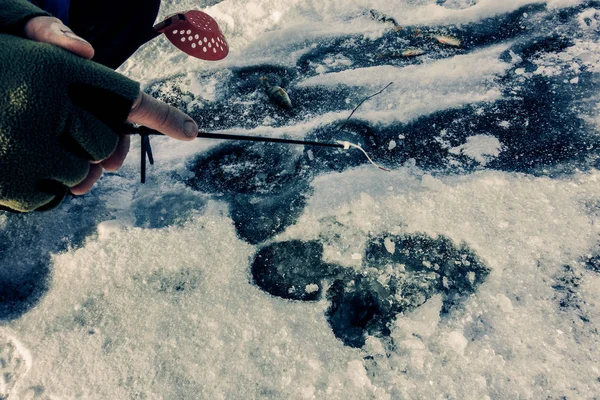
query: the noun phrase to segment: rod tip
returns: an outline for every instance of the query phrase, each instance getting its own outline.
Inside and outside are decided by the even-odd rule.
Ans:
[[[337,140],[336,142],[339,144],[343,145],[344,150],[348,150],[350,147],[350,143],[347,141],[341,141]]]

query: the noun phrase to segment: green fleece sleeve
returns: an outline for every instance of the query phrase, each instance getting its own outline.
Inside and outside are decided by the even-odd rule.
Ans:
[[[55,46],[0,33],[0,206],[16,211],[26,212],[55,205],[61,201],[68,187],[78,184],[87,176],[90,160],[100,160],[110,156],[118,141],[118,135],[114,132],[126,119],[133,103],[139,94],[139,84],[99,64],[83,59]]]
[[[17,35],[21,35],[25,23],[32,18],[39,16],[51,16],[50,14],[33,5],[25,0],[0,0],[0,33],[8,33]]]

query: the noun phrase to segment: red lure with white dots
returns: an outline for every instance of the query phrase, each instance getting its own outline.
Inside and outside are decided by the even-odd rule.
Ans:
[[[196,10],[192,10],[184,13],[179,13],[171,16],[153,27],[157,33],[164,33],[168,40],[179,49],[189,55],[201,59],[214,61],[223,59],[228,55],[229,49],[227,42],[216,21],[209,15],[201,11]]]

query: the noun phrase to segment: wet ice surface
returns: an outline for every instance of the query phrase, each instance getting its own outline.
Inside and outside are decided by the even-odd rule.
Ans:
[[[191,113],[204,130],[358,143],[392,173],[374,169],[358,151],[204,140],[183,144],[163,138],[153,139],[156,162],[144,187],[138,183],[136,147],[120,173],[106,175],[90,195],[69,200],[60,208],[47,214],[1,216],[0,286],[0,397],[52,399],[340,398],[413,399],[594,398],[600,390],[598,331],[600,292],[600,199],[598,90],[600,3],[574,0],[532,1],[455,0],[439,1],[227,1],[206,3],[232,45],[229,59],[211,64],[185,58],[160,38],[139,51],[121,70],[143,81],[147,91]],[[294,108],[285,111],[270,102],[259,78],[287,89]],[[364,104],[342,128],[342,124],[359,101],[391,82],[392,86]],[[198,5],[184,1],[162,5],[163,15]],[[439,43],[436,34],[461,40],[460,47]],[[422,49],[421,56],[401,56],[408,49]]]

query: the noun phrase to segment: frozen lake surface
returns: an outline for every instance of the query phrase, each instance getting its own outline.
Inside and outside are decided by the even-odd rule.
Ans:
[[[0,398],[33,399],[599,399],[600,387],[600,116],[600,2],[577,0],[232,0],[201,2],[182,0],[164,3],[160,16],[199,7],[217,19],[232,49],[227,59],[212,63],[191,59],[160,38],[141,48],[119,71],[142,82],[148,92],[189,112],[205,131],[358,143],[390,173],[372,167],[360,151],[201,139],[189,143],[153,138],[155,165],[148,169],[148,183],[139,184],[139,143],[135,143],[126,164],[118,173],[106,174],[90,194],[69,200],[52,212],[27,215],[0,214]],[[285,88],[294,107],[287,111],[270,102],[260,78]],[[393,81],[393,85],[364,103],[342,127],[354,107]]]

